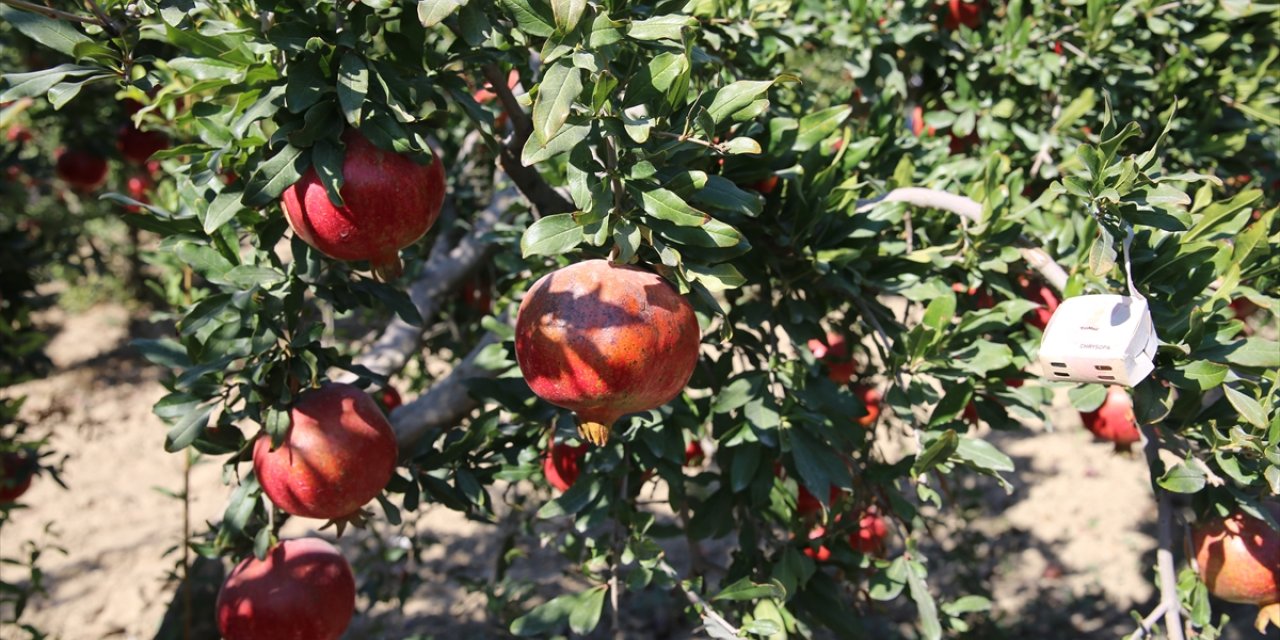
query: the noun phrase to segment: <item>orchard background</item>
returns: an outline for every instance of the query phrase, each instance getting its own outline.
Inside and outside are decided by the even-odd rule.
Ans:
[[[1248,2],[930,2],[455,0],[332,2],[0,2],[2,170],[0,201],[4,508],[0,528],[0,637],[217,637],[214,596],[234,562],[267,557],[280,539],[333,536],[354,572],[357,611],[346,637],[902,637],[907,638],[1252,637],[1256,607],[1211,599],[1192,534],[1236,512],[1253,519],[1271,584],[1255,605],[1280,601],[1274,500],[1280,491],[1279,329],[1280,203],[1280,6]],[[702,345],[685,391],[657,408],[621,417],[604,446],[583,445],[572,413],[537,399],[516,362],[515,327],[519,301],[544,274],[595,258],[657,272],[695,311]],[[293,407],[326,381],[360,384],[388,409],[400,463],[357,529],[289,515],[264,494],[253,463],[254,439],[287,442]],[[380,151],[445,171],[448,194],[430,232],[398,253],[402,263],[333,260],[293,232],[280,202],[304,175],[350,205],[343,169],[356,131]],[[1132,287],[1147,295],[1160,341],[1155,373],[1132,390],[1132,410],[1103,386],[1044,382],[1034,362],[1045,320],[1061,298]],[[384,206],[413,201],[395,184],[371,196]],[[1078,417],[1118,449],[1088,443]],[[355,463],[342,475],[366,480],[372,466]],[[1132,231],[1132,283],[1121,246]],[[655,375],[675,357],[644,360]]]

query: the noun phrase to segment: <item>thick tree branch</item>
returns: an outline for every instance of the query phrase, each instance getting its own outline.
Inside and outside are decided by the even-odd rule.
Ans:
[[[895,189],[882,196],[859,202],[856,210],[860,212],[867,211],[880,202],[901,202],[917,206],[939,209],[952,212],[974,222],[980,221],[982,213],[982,205],[967,197],[931,189],[912,187]],[[1065,290],[1068,274],[1047,252],[1037,247],[1029,239],[1022,237],[1020,241],[1019,251],[1030,266],[1034,269],[1052,286],[1059,291]]]
[[[432,386],[430,390],[412,401],[392,411],[390,417],[402,455],[409,455],[416,444],[424,435],[435,430],[456,426],[460,420],[476,406],[476,402],[468,395],[464,380],[480,377],[491,377],[495,372],[480,367],[476,363],[479,354],[486,347],[499,341],[498,337],[491,332],[483,336],[468,355],[443,379]]]

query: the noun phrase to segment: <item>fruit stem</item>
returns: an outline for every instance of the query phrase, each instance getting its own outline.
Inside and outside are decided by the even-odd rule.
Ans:
[[[397,254],[393,254],[392,256],[371,261],[371,266],[375,279],[381,282],[389,282],[399,277],[403,272],[403,264]]]
[[[1273,625],[1280,629],[1280,602],[1264,605],[1260,608],[1255,623],[1255,627],[1260,634],[1266,634],[1269,625]]]
[[[589,421],[580,421],[578,427],[579,436],[597,446],[604,446],[608,441],[610,433],[610,426],[599,422]]]

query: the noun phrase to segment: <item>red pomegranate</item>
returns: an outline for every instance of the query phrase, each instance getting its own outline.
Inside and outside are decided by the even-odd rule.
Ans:
[[[158,131],[143,131],[130,124],[120,127],[117,136],[117,146],[121,154],[126,160],[138,164],[144,164],[155,153],[168,148],[170,139],[163,133]]]
[[[847,342],[843,335],[833,332],[827,332],[825,343],[819,339],[812,339],[808,341],[808,347],[817,359],[823,362],[827,367],[829,379],[837,384],[846,384],[852,379],[854,371],[854,363],[850,357]]]
[[[352,515],[381,492],[394,472],[398,452],[394,434],[389,423],[372,398],[362,390],[350,384],[330,383],[302,394],[291,409],[289,430],[281,446],[273,451],[270,438],[264,434],[255,444],[253,453],[254,467],[264,491],[277,507],[292,515],[321,519],[341,519]]]
[[[144,204],[150,204],[149,193],[154,186],[149,176],[142,174],[136,174],[129,177],[126,182],[126,190],[128,195],[133,199]],[[125,210],[131,213],[138,213],[142,211],[141,207],[134,205],[126,205]]]
[[[7,452],[0,456],[0,504],[16,502],[31,486],[36,468],[35,457],[28,452]]]
[[[341,191],[344,207],[334,206],[314,168],[309,169],[298,182],[287,188],[282,195],[283,209],[294,232],[312,247],[333,258],[346,261],[369,261],[376,276],[384,280],[397,277],[403,269],[397,252],[421,238],[438,218],[445,197],[446,182],[443,164],[438,154],[429,165],[420,165],[405,156],[377,148],[355,129],[348,129],[342,137],[347,149],[342,169],[344,181]]]
[[[1197,525],[1193,530],[1193,545],[1201,579],[1213,595],[1230,602],[1256,605],[1260,607],[1255,626],[1259,632],[1265,634],[1269,625],[1280,627],[1280,533],[1272,529],[1263,521],[1241,513],[1236,513],[1229,517],[1214,519]],[[1263,505],[1274,520],[1280,522],[1280,503],[1268,502]]]
[[[881,412],[881,403],[882,399],[881,394],[875,387],[868,385],[857,385],[852,388],[855,395],[862,400],[867,413],[863,416],[857,419],[859,425],[865,428],[872,428]]]
[[[980,0],[976,2],[965,2],[961,0],[949,0],[947,13],[944,19],[944,27],[949,30],[956,30],[962,25],[975,30],[981,23],[981,14],[985,4]]]
[[[831,552],[828,547],[818,542],[817,547],[813,546],[813,541],[820,541],[825,537],[826,531],[824,526],[818,525],[811,530],[808,536],[810,543],[801,551],[804,555],[821,563],[824,563],[830,560]]]
[[[700,442],[696,439],[689,442],[685,451],[685,467],[694,467],[701,466],[705,460],[706,454]]]
[[[402,398],[398,391],[393,387],[388,384],[382,391],[378,398],[384,411],[389,412],[397,408],[403,404]]]
[[[884,551],[884,542],[888,532],[887,524],[875,506],[871,506],[860,516],[858,530],[849,536],[849,541],[852,548],[862,554],[867,555],[882,555]]]
[[[466,281],[461,292],[462,301],[467,307],[481,314],[488,314],[492,309],[492,297],[488,282],[483,278],[477,276]]]
[[[928,135],[932,136],[936,134],[936,129],[932,126],[927,126],[925,122],[923,108],[917,105],[913,108],[908,121],[913,135],[919,137],[927,130]]]
[[[815,496],[801,483],[798,490],[796,511],[799,516],[807,516],[821,511],[823,506],[817,497]],[[828,505],[834,505],[839,501],[842,496],[842,492],[838,487],[832,486],[829,488]]]
[[[1018,277],[1017,281],[1023,292],[1023,297],[1042,306],[1032,311],[1025,321],[1043,331],[1046,327],[1049,321],[1060,302],[1055,292],[1046,284],[1033,281],[1025,275]]]
[[[90,191],[102,185],[107,175],[108,167],[107,160],[87,150],[70,150],[60,153],[57,158],[55,169],[57,175],[76,189],[83,191]]]
[[[958,136],[954,133],[950,133],[948,146],[950,155],[962,155],[978,144],[981,140],[976,132],[971,131],[967,136]]]
[[[516,320],[515,351],[522,374],[534,393],[548,402],[576,412],[582,437],[598,446],[606,443],[612,423],[625,414],[654,409],[676,397],[688,382],[698,358],[700,330],[691,305],[669,283],[651,271],[601,260],[588,260],[555,271],[538,280],[522,299]]]
[[[564,443],[557,443],[550,448],[543,459],[543,472],[549,484],[556,489],[562,492],[567,491],[576,481],[580,474],[582,460],[587,450],[587,445],[572,446]]]
[[[1127,391],[1121,386],[1111,386],[1102,405],[1095,411],[1081,413],[1081,418],[1087,429],[1100,439],[1115,443],[1117,450],[1128,450],[1132,444],[1137,442],[1142,438],[1137,428],[1131,400]]]
[[[962,283],[953,283],[952,290],[958,294],[962,298],[967,297],[971,301],[974,308],[979,309],[989,309],[995,306],[995,301],[990,292],[985,289],[981,289],[976,286],[966,288]]]
[[[779,182],[779,178],[776,174],[772,174],[752,184],[749,188],[754,190],[764,195],[769,195],[775,190]]]
[[[217,597],[216,605],[218,628],[226,640],[338,640],[349,625],[355,609],[355,581],[349,564],[332,544],[317,538],[303,538],[283,541],[270,550],[263,561],[251,556],[238,564],[228,576]]]

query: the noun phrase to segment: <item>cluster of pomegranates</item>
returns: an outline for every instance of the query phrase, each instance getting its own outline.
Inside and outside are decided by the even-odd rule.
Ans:
[[[828,546],[828,525],[821,522],[822,502],[800,483],[796,503],[796,513],[809,528],[808,540],[802,551],[804,555],[819,562],[828,562],[833,552]],[[858,523],[848,536],[847,541],[850,548],[863,555],[882,556],[885,552],[885,540],[888,534],[888,524],[877,505],[869,505],[854,512]],[[829,490],[828,504],[835,509],[844,502],[845,493],[833,485]],[[829,522],[838,526],[848,513],[836,513]],[[775,467],[775,473],[782,474],[781,467]]]

